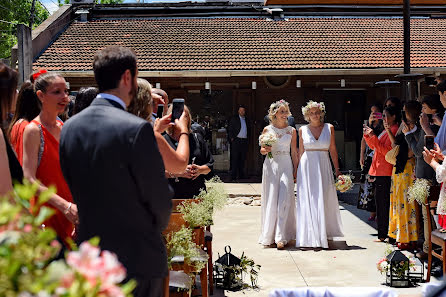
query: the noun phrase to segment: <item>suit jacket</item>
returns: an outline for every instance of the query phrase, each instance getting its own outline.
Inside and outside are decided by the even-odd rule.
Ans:
[[[79,243],[95,236],[100,236],[100,247],[115,253],[127,269],[128,277],[158,278],[167,275],[167,256],[161,233],[168,223],[172,205],[171,198],[173,193],[164,174],[164,167],[150,123],[125,111],[118,103],[97,97],[90,106],[66,122],[61,132],[60,151],[61,167],[78,209],[80,223],[77,229]]]
[[[237,138],[237,136],[239,133],[241,129],[241,121],[239,116],[238,114],[232,118],[231,119],[229,123],[228,130],[228,134],[229,140]],[[247,129],[247,139],[249,139],[251,127],[249,120],[246,116],[245,118]]]

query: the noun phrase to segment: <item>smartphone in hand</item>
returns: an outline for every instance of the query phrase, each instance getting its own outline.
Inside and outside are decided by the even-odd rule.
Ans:
[[[435,149],[434,148],[434,140],[435,136],[431,135],[425,135],[424,138],[424,146],[429,150]]]
[[[172,113],[171,122],[175,122],[175,120],[180,118],[184,110],[184,106],[185,100],[181,98],[174,98],[172,102]]]
[[[407,124],[407,120],[405,111],[403,110],[401,110],[401,118],[403,122]]]
[[[383,114],[379,112],[375,112],[374,114],[374,118],[378,120],[382,119],[383,118]]]
[[[164,105],[160,104],[159,104],[157,108],[157,118],[162,118],[163,116],[164,109]]]

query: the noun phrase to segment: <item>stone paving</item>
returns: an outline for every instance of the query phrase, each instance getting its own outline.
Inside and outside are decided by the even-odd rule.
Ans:
[[[213,249],[214,253],[213,260],[224,253],[224,247],[230,244],[234,255],[239,256],[244,252],[246,256],[253,259],[258,264],[262,265],[259,278],[260,290],[247,290],[236,292],[217,290],[213,296],[267,296],[270,291],[275,288],[285,288],[307,286],[327,286],[376,287],[383,286],[384,278],[376,269],[376,263],[384,254],[387,244],[374,242],[376,235],[375,223],[367,223],[369,213],[358,209],[354,206],[340,202],[341,215],[343,220],[345,237],[338,239],[331,244],[329,250],[309,250],[303,251],[291,246],[281,251],[271,248],[265,248],[257,243],[260,230],[260,207],[255,205],[260,205],[260,190],[261,184],[225,184],[226,189],[231,196],[229,205],[215,216],[215,225],[211,227],[214,235]],[[412,288],[396,289],[400,296],[421,296],[422,286]]]

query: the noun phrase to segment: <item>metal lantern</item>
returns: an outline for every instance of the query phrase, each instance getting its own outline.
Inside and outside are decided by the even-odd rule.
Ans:
[[[397,250],[387,256],[388,268],[386,274],[386,284],[392,287],[409,287],[409,260],[401,251]]]
[[[236,290],[241,288],[243,284],[240,279],[237,279],[236,274],[236,270],[235,268],[241,264],[241,260],[232,254],[231,253],[231,247],[226,245],[225,250],[225,254],[217,259],[213,268],[214,272],[214,279],[216,286],[224,289],[231,290]]]
[[[413,267],[409,269],[409,276],[411,283],[419,283],[424,281],[424,265],[418,258],[414,258],[414,262]]]

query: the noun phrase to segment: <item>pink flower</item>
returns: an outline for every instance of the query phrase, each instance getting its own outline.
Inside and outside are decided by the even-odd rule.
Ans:
[[[67,264],[77,271],[86,278],[89,283],[93,286],[95,285],[100,275],[103,268],[103,260],[99,257],[100,253],[100,249],[91,245],[91,244],[87,242],[83,242],[80,246],[79,251],[73,251],[67,254]]]
[[[31,232],[32,230],[32,226],[30,224],[26,224],[23,229],[24,232],[27,233]]]
[[[51,247],[55,248],[59,248],[60,247],[60,243],[56,240],[52,240],[54,241],[51,241],[50,246],[51,244]]]
[[[125,279],[126,274],[126,270],[123,265],[119,262],[117,257],[115,254],[108,251],[103,251],[101,257],[103,261],[102,282],[104,284],[117,284],[121,282]]]

